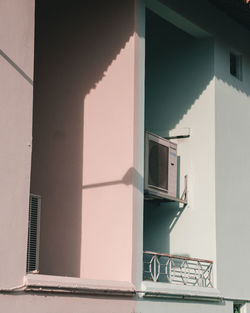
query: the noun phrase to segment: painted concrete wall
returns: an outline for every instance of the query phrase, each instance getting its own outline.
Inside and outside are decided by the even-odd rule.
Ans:
[[[87,35],[80,36],[83,26],[79,20],[80,8],[77,14],[77,8],[67,6],[65,1],[60,2],[36,1],[36,30],[35,63],[34,108],[33,137],[32,169],[31,192],[42,196],[40,252],[40,273],[59,275],[80,276],[81,223],[82,197],[82,157],[83,135],[83,102],[84,96],[93,80],[88,83],[83,71],[87,72],[83,48],[88,39]],[[67,15],[68,23],[64,24]]]
[[[81,275],[85,278],[98,279],[108,279],[126,281],[131,281],[132,277],[133,237],[133,197],[134,187],[137,183],[139,174],[134,164],[134,138],[135,126],[137,132],[137,125],[134,120],[135,108],[135,16],[135,11],[134,1],[127,1],[123,4],[117,3],[107,8],[106,22],[109,26],[105,37],[102,33],[102,44],[98,44],[98,50],[115,49],[116,53],[109,61],[103,73],[89,91],[84,100],[83,169],[83,201],[82,224],[83,229]]]
[[[136,34],[135,49],[136,53],[135,58],[135,110],[134,119],[135,123],[134,134],[134,165],[137,172],[137,177],[136,182],[133,187],[134,218],[133,219],[133,239],[133,250],[137,251],[134,253],[132,269],[132,281],[136,288],[140,289],[143,274],[142,270],[143,266],[143,217],[144,183],[143,179],[144,175],[144,123],[145,95],[145,17],[145,8],[143,0],[136,1],[136,15],[135,24]]]
[[[36,294],[29,294],[27,295],[0,295],[0,308],[2,312],[17,313],[22,307],[22,310],[28,313],[32,312],[43,313],[57,313],[80,312],[101,313],[105,312],[114,313],[118,312],[125,313],[157,312],[195,313],[203,312],[208,313],[233,313],[233,304],[231,301],[227,301],[219,303],[186,301],[152,299],[152,301],[138,301],[136,308],[134,299],[123,297],[124,298],[113,297],[105,298],[101,297],[83,296],[48,295]]]
[[[30,294],[26,295],[20,294],[22,295],[0,295],[0,308],[1,312],[5,312],[12,313],[20,312],[54,313],[66,313],[70,312],[85,313],[87,312],[92,313],[102,313],[106,312],[113,313],[119,312],[124,313],[130,313],[135,312],[135,301],[129,297],[130,298],[125,297],[121,298],[117,297],[109,297],[107,298],[95,296],[77,296],[53,295],[43,294],[45,295],[37,294]]]
[[[32,134],[32,102],[33,88],[32,84],[33,76],[33,54],[34,32],[34,1],[30,0],[1,0],[0,5],[0,98],[0,171],[1,175],[0,186],[0,253],[1,257],[0,276],[0,286],[5,288],[21,284],[26,268],[26,255],[29,193],[31,148]]]
[[[248,192],[249,170],[249,162],[247,156],[249,152],[248,146],[249,120],[249,75],[250,67],[249,60],[250,50],[249,31],[215,8],[207,1],[199,1],[195,0],[181,3],[177,1],[166,0],[167,5],[176,10],[195,24],[201,27],[208,32],[216,39],[215,52],[215,159],[216,229],[217,263],[218,287],[223,294],[237,298],[249,298],[249,275],[246,270],[245,263],[249,256],[249,252],[247,248],[250,235],[247,221],[249,216],[247,209],[247,204],[244,197]],[[229,51],[233,51],[243,55],[243,80],[239,81],[230,75],[229,66]],[[233,149],[232,153],[228,152],[229,145]]]
[[[214,119],[210,116],[207,121],[201,120],[206,125],[213,125],[215,131],[213,135],[210,131],[210,142],[205,141],[206,148],[210,150],[211,161],[215,154],[215,178],[211,174],[210,168],[206,168],[210,174],[210,186],[214,184],[213,198],[216,194],[215,200],[209,199],[210,202],[215,201],[216,207],[216,252],[218,281],[217,285],[222,294],[236,298],[249,298],[249,277],[245,265],[249,255],[247,247],[249,239],[247,202],[243,196],[247,194],[249,177],[248,171],[249,165],[247,156],[249,152],[247,142],[249,119],[249,55],[250,51],[249,32],[227,16],[215,8],[207,1],[199,1],[193,0],[186,3],[177,1],[165,0],[165,4],[190,22],[204,30],[215,39],[214,62],[214,73],[215,77],[208,87],[206,93],[211,95],[211,101],[215,102]],[[243,55],[243,81],[239,81],[229,74],[229,54],[230,50]],[[205,198],[210,191],[203,187],[209,182],[200,181],[193,171],[192,177],[201,185]],[[194,185],[189,183],[189,197],[196,207],[197,201],[193,202],[193,191]],[[157,214],[163,214],[163,208],[157,208],[158,213],[154,215],[157,221]],[[205,159],[200,158],[199,151],[195,166]],[[166,228],[161,228],[161,234],[167,236]],[[201,113],[210,113],[204,107]],[[153,215],[152,211],[146,210],[146,214]],[[184,120],[188,118],[192,112],[190,110]],[[213,152],[213,136],[215,140],[215,147]],[[181,226],[179,220],[174,228]],[[202,127],[203,136],[206,127]],[[228,152],[229,145],[233,152]],[[193,130],[189,143],[194,135]],[[170,247],[162,247],[168,251]],[[201,97],[198,102],[204,101]],[[204,147],[204,143],[200,142],[201,146]],[[204,207],[204,202],[200,197],[200,204],[202,200]],[[205,221],[205,227],[209,226]],[[188,234],[188,228],[184,235]],[[209,243],[209,249],[213,249]],[[202,97],[206,96],[203,91]],[[208,150],[203,152],[206,155]],[[178,126],[183,125],[183,121]],[[152,246],[157,243],[152,242]]]
[[[239,50],[244,51],[250,54],[250,47],[249,40],[242,40],[249,37],[249,31],[231,18],[226,14],[222,11],[217,9],[209,0],[192,0],[188,1],[162,0],[158,1],[165,5],[176,13],[183,18],[192,23],[193,27],[197,27],[209,35],[214,37],[230,45],[237,46]],[[157,0],[147,0],[150,2],[154,2]],[[180,18],[174,20],[179,22]],[[187,29],[189,32],[192,29]]]
[[[246,198],[249,192],[250,170],[249,149],[250,117],[250,59],[249,55],[243,53],[242,72],[242,82],[230,74],[230,63],[229,54],[232,49],[237,50],[237,46],[229,46],[217,41],[215,53],[215,62],[216,80],[215,84],[216,118],[216,196],[217,240],[218,270],[218,286],[225,295],[238,298],[249,298],[250,287],[249,286],[250,274],[245,264],[250,257],[250,250],[248,249],[250,237],[249,218],[250,214]]]
[[[48,252],[41,262],[43,272],[102,279],[131,280],[132,270],[133,249],[136,245],[132,238],[135,215],[133,211],[141,173],[135,149],[136,143],[134,137],[141,128],[135,128],[134,119],[144,110],[135,113],[134,66],[137,38],[134,34],[134,7],[131,1],[119,6],[113,2],[114,11],[104,13],[104,9],[94,13],[90,2],[88,8],[65,7],[61,6],[56,15],[52,5],[46,13],[46,24],[41,22],[40,61],[36,60],[40,66],[36,78],[39,83],[35,92],[34,125],[39,125],[34,132],[34,163],[32,185],[33,191],[39,193],[43,190],[46,210],[43,214],[43,249]],[[150,113],[147,128],[164,135],[176,127],[191,127],[191,139],[178,142],[181,161],[180,171],[189,175],[189,205],[179,218],[175,219],[179,207],[145,207],[145,248],[155,248],[176,253],[215,259],[214,189],[213,184],[216,178],[216,214],[218,286],[224,295],[242,298],[248,298],[248,277],[245,270],[248,256],[247,203],[241,196],[247,194],[248,172],[249,165],[247,140],[249,109],[249,59],[244,55],[243,83],[237,81],[228,74],[228,56],[229,46],[216,41],[215,50],[215,80],[212,66],[214,46],[211,40],[196,41],[181,32],[171,44],[171,49],[152,49],[151,53],[157,52],[164,55],[165,65],[160,64],[164,73],[172,70],[171,84],[162,89],[174,97],[172,84],[177,81],[181,91],[178,103],[179,112],[174,125],[158,128],[154,122],[156,118]],[[0,151],[1,171],[6,179],[1,182],[1,246],[1,288],[21,284],[25,272],[31,136],[33,40],[33,13],[34,5],[33,1],[4,1],[0,2],[0,37],[2,46],[0,51],[1,85],[0,143],[7,148]],[[136,308],[132,298],[108,298],[21,294],[15,295],[0,295],[0,311],[7,312],[25,311],[29,312],[66,312],[74,310],[78,312],[167,312],[233,312],[232,302],[217,304],[202,302],[178,302],[162,300],[139,301]],[[103,33],[82,32],[84,12],[91,17],[84,20],[89,25],[92,16],[105,16],[101,29]],[[178,68],[188,68],[192,79],[177,74],[177,67],[171,67],[166,56],[178,46],[178,56],[174,53],[171,65],[178,64]],[[154,231],[163,216],[167,220],[159,229],[159,237],[165,237],[163,242],[149,241],[149,230]],[[247,54],[246,40],[241,43],[235,42],[232,47]],[[170,34],[170,28],[168,24],[168,33],[155,35],[153,48],[162,43],[161,36]],[[89,119],[101,126],[99,131],[91,124],[86,130],[84,122]],[[152,99],[153,104],[160,108],[157,91]],[[129,22],[125,28],[115,28],[123,19]],[[168,117],[161,114],[160,119],[166,126],[170,122]],[[102,152],[104,167],[94,158]],[[176,106],[167,105],[172,114],[176,114]],[[225,156],[229,146],[237,153]],[[113,42],[104,49],[99,49],[101,43]],[[68,19],[73,16],[71,23],[64,24],[66,14]],[[216,152],[216,176],[214,177],[214,158]],[[170,218],[175,225],[170,233]],[[199,20],[200,12],[196,11],[195,21]],[[190,11],[183,12],[183,2],[180,11],[193,16]],[[90,52],[86,52],[86,42],[90,45]],[[40,146],[36,146],[36,139],[40,136]],[[91,163],[96,165],[89,168],[85,159]],[[238,169],[231,164],[235,162],[241,165]],[[67,259],[65,246],[71,252]],[[147,103],[145,108],[150,111],[151,105]],[[236,197],[228,199],[229,192]],[[99,72],[92,71],[95,64]],[[190,101],[186,106],[186,93]],[[109,249],[103,249],[108,241]],[[48,191],[53,188],[54,192],[49,195]],[[67,193],[74,192],[74,198]],[[234,273],[236,261],[238,266]],[[171,29],[177,35],[176,29]],[[202,146],[202,151],[196,148]]]
[[[182,312],[189,313],[199,312],[212,313],[233,313],[233,303],[228,301],[224,302],[214,303],[210,302],[188,301],[169,300],[163,299],[159,300],[155,299],[150,299],[152,300],[140,301],[137,304],[137,312],[152,312],[163,313],[167,312],[184,313]]]
[[[188,174],[188,206],[182,210],[178,204],[153,203],[145,200],[144,217],[144,249],[193,257],[204,258],[215,261],[216,257],[215,228],[214,150],[214,77],[213,62],[214,48],[212,39],[198,39],[191,36],[148,11],[146,26],[146,54],[145,129],[164,137],[170,135],[172,130],[186,128],[191,130],[191,138],[177,140],[178,148],[179,164],[180,194],[183,189],[184,175]]]
[[[135,129],[135,83],[136,45],[135,26],[135,2],[131,0],[122,4],[111,1],[99,4],[97,9],[96,4],[91,1],[68,3],[69,1],[37,2],[37,31],[35,72],[34,117],[34,144],[32,164],[32,175],[31,192],[42,195],[41,238],[40,272],[46,274],[73,276],[87,278],[132,281],[132,261],[134,245],[132,235],[137,233],[133,230],[134,216],[134,196],[140,176],[136,167],[138,163],[134,154],[134,137],[138,136],[137,123]]]

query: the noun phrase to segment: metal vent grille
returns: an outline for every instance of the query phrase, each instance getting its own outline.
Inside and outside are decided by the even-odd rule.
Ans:
[[[39,262],[39,254],[40,232],[40,218],[41,202],[41,198],[40,196],[31,194],[30,196],[29,211],[29,220],[28,235],[27,254],[27,258],[26,271],[29,272],[38,272]]]

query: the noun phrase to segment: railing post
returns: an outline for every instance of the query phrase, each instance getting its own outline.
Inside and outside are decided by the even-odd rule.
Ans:
[[[156,258],[158,257],[154,256],[154,270],[153,279],[155,283],[157,281],[156,268]]]

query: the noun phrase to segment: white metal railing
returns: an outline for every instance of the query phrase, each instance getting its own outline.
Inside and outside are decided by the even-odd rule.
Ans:
[[[213,261],[205,260],[194,258],[185,257],[153,252],[149,251],[144,251],[144,267],[143,280],[150,280],[156,282],[165,282],[173,284],[207,287],[213,287]]]

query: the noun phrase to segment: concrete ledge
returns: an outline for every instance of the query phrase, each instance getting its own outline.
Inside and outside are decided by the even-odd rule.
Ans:
[[[197,299],[195,300],[214,301],[222,301],[223,298],[218,289],[214,288],[210,288],[191,286],[187,286],[177,285],[166,283],[143,281],[141,286],[142,292],[141,296],[148,297],[162,297],[175,298],[188,300]]]
[[[87,280],[80,278],[57,276],[44,275],[36,274],[29,274],[24,277],[25,291],[63,292],[79,293],[96,294],[122,295],[127,296],[133,296],[136,294],[135,287],[132,283],[128,282],[116,281],[107,281],[91,280]]]

